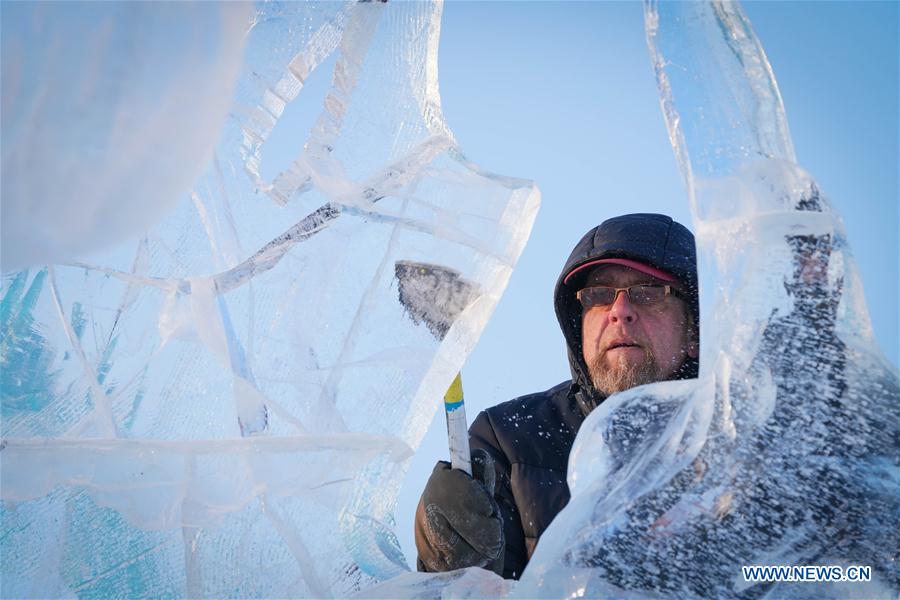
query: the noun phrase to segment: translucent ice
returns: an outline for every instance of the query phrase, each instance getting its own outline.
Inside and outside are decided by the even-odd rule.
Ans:
[[[893,596],[899,587],[900,509],[900,390],[897,373],[874,345],[861,285],[841,223],[811,176],[797,166],[780,96],[769,62],[738,3],[658,3],[646,4],[646,31],[671,141],[688,189],[700,253],[703,302],[701,379],[655,384],[612,396],[588,417],[577,438],[568,467],[572,500],[544,535],[516,591],[524,597],[596,596],[659,593],[675,596],[730,597],[742,594],[810,597],[833,595]],[[742,565],[869,565],[874,581],[851,591],[842,584],[755,584],[742,579]]]
[[[2,4],[2,172],[2,270],[63,261],[139,234],[173,207],[183,193],[202,172],[214,148],[229,106],[239,69],[250,6],[239,3],[149,3],[113,2],[82,3],[6,2]]]
[[[531,182],[495,176],[466,161],[442,118],[436,73],[441,4],[364,2],[261,3],[245,24],[244,68],[214,154],[194,189],[142,237],[73,261],[69,252],[62,263],[4,274],[0,318],[2,333],[2,595],[6,597],[75,595],[229,597],[344,596],[408,569],[394,535],[391,514],[409,453],[417,447],[447,388],[497,303],[532,227],[540,196]],[[400,302],[397,264],[437,265],[465,281],[466,298],[455,297],[450,326],[436,335]],[[311,130],[279,131],[286,109],[296,102],[318,108]],[[79,207],[85,218],[68,222],[72,237],[89,236],[106,215],[102,203]],[[323,98],[308,97],[312,78],[331,76]],[[167,7],[143,6],[155,22],[168,23]],[[202,77],[176,89],[189,95],[204,92]],[[130,159],[128,145],[104,150],[108,158]],[[107,25],[112,36],[133,23],[128,15]],[[269,144],[277,132],[290,145],[289,155]],[[170,172],[158,171],[159,185],[177,184]],[[420,302],[436,300],[417,284]],[[122,197],[148,193],[135,184]],[[188,130],[177,118],[168,125]],[[98,63],[75,63],[88,70]]]
[[[474,598],[472,599],[506,597],[514,587],[515,581],[506,580],[495,573],[476,567],[438,574],[420,573],[406,573],[363,591],[357,597],[364,598],[393,600],[399,598],[422,599],[444,598],[463,599]]]

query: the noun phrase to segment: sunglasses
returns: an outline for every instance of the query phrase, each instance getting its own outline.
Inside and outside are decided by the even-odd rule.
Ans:
[[[595,307],[599,307],[609,309],[615,302],[620,292],[625,292],[630,303],[640,306],[652,305],[662,302],[670,295],[681,298],[685,298],[683,294],[670,285],[640,284],[623,288],[600,286],[583,288],[576,293],[576,297],[585,310]]]

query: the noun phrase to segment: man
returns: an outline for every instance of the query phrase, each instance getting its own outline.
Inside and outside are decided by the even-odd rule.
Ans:
[[[488,568],[507,578],[519,578],[540,537],[570,497],[566,481],[568,457],[575,437],[585,417],[611,394],[650,382],[697,377],[699,305],[697,291],[696,252],[692,233],[669,217],[656,214],[631,214],[609,219],[587,233],[573,250],[555,287],[555,310],[567,344],[572,379],[541,393],[525,396],[491,408],[478,415],[470,429],[474,477],[439,461],[427,484],[416,512],[415,529],[419,571],[445,571],[472,566]]]

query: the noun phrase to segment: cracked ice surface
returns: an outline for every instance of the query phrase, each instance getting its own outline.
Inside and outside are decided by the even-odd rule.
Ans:
[[[892,523],[900,522],[900,388],[897,373],[875,345],[859,278],[841,222],[809,174],[797,165],[779,91],[765,55],[738,3],[647,3],[645,12],[647,36],[671,140],[688,189],[701,258],[702,294],[713,311],[703,318],[700,380],[657,384],[613,396],[588,417],[576,441],[568,469],[572,500],[544,535],[516,591],[523,596],[662,594],[680,597],[787,596],[893,596],[900,587],[900,532]],[[873,570],[871,584],[751,584],[741,578],[741,565],[869,565]]]
[[[527,239],[540,199],[533,183],[490,174],[467,162],[442,118],[436,74],[440,3],[263,3],[254,8],[245,33],[244,70],[237,79],[235,99],[208,167],[191,192],[141,238],[74,261],[4,274],[0,323],[2,330],[2,596],[345,596],[408,570],[394,535],[391,514],[409,454],[417,447],[445,392],[493,310]],[[465,306],[455,306],[453,323],[421,323],[422,308],[400,305],[397,264],[435,264],[466,283]],[[271,179],[262,174],[275,151],[266,145],[293,101],[315,102],[322,107],[310,131],[293,131],[291,163]],[[304,84],[331,59],[330,87],[324,98],[305,98]]]

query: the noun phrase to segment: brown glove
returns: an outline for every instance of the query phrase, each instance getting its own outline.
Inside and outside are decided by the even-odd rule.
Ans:
[[[472,452],[473,477],[461,470],[451,468],[449,463],[442,461],[437,463],[421,497],[415,517],[415,538],[418,554],[417,567],[419,571],[440,572],[475,566],[481,567],[502,575],[504,543],[502,521],[497,503],[494,499],[495,475],[493,460],[484,450],[477,449]]]

